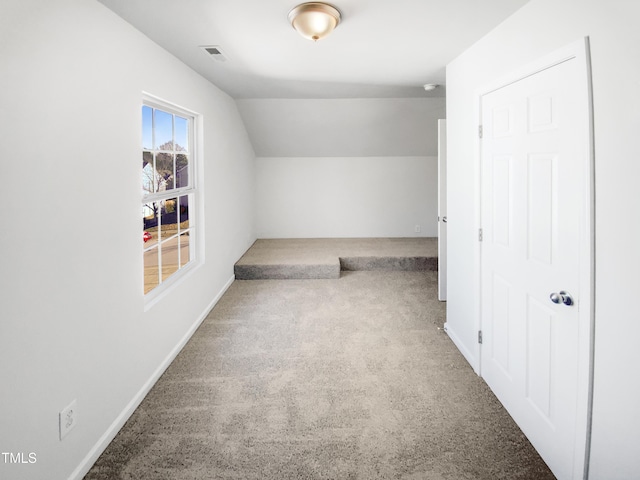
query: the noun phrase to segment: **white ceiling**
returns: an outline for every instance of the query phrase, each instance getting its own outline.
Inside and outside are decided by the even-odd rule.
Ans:
[[[330,36],[316,43],[300,37],[287,21],[288,11],[299,3],[294,0],[98,0],[234,98],[383,98],[444,96],[444,87],[427,94],[421,86],[426,83],[445,84],[445,65],[530,0],[339,0],[331,1],[342,12],[342,22]],[[217,62],[201,49],[201,45],[218,45],[227,58],[227,62]]]

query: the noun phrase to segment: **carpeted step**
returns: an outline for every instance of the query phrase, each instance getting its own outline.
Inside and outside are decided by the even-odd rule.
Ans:
[[[400,271],[436,271],[438,267],[437,257],[429,257],[419,256],[411,257],[389,256],[360,256],[356,257],[340,257],[340,267],[342,271],[372,271],[377,270]]]
[[[239,280],[268,279],[340,279],[340,271],[436,271],[438,267],[436,238],[338,238],[330,239],[258,239],[235,264],[235,277]]]
[[[335,263],[311,264],[269,264],[265,265],[249,264],[238,264],[234,265],[235,279],[240,280],[283,279],[339,279],[341,271],[375,271],[379,270],[392,271],[436,271],[438,264],[436,257],[395,257],[391,256],[375,257],[368,257],[340,257]]]

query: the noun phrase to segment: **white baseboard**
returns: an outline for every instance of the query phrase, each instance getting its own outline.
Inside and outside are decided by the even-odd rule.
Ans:
[[[228,289],[235,280],[235,275],[232,276],[192,325],[189,329],[140,389],[114,421],[70,476],[68,480],[81,480],[88,472],[99,457],[104,451],[137,408],[161,376],[180,352],[222,296]]]
[[[460,339],[453,329],[450,324],[446,323],[444,325],[444,329],[447,334],[464,357],[471,366],[476,374],[480,374],[479,370],[479,366],[478,357],[471,352]]]

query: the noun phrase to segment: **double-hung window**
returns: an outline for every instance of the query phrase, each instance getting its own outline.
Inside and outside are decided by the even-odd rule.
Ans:
[[[142,205],[144,276],[144,293],[159,291],[169,279],[173,279],[195,261],[195,215],[196,201],[194,140],[195,122],[194,115],[173,106],[145,100],[142,107]]]

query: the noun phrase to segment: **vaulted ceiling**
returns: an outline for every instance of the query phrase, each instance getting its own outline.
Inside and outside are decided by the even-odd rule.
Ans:
[[[390,98],[444,96],[444,86],[428,93],[421,86],[426,83],[445,84],[445,65],[525,4],[529,0],[336,0],[331,2],[342,12],[342,22],[330,36],[316,43],[303,38],[288,23],[287,14],[298,2],[290,0],[98,0],[146,35],[234,98]],[[226,61],[216,61],[200,47],[205,45],[217,45],[225,57]]]

